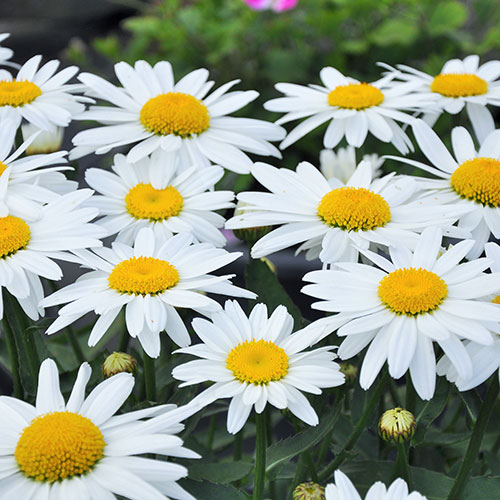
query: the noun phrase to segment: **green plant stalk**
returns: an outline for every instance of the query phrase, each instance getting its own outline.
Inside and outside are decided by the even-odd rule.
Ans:
[[[410,490],[412,489],[412,482],[409,464],[408,456],[406,450],[406,443],[397,443],[397,456],[392,475],[392,481],[400,477],[406,481]]]
[[[76,358],[80,364],[85,362],[86,359],[80,346],[74,329],[69,325],[66,329],[67,333],[67,337],[72,348]]]
[[[267,438],[266,419],[265,410],[261,413],[256,415],[256,456],[254,480],[253,500],[262,500],[264,497],[265,473],[266,463],[266,444]]]
[[[330,464],[318,476],[320,483],[326,480],[341,464],[345,459],[349,451],[353,448],[366,426],[366,424],[381,396],[386,385],[388,377],[387,370],[381,377],[372,396],[367,403],[360,418],[356,424],[351,434],[342,449]]]
[[[207,449],[211,450],[212,448],[215,434],[216,424],[216,415],[212,415],[210,418],[209,427],[207,437],[207,443],[206,445]]]
[[[15,339],[12,329],[5,316],[2,321],[2,325],[5,336],[11,367],[13,382],[13,394],[15,398],[21,399],[23,395],[23,391],[20,374],[19,367],[19,362]]]
[[[452,488],[446,500],[459,500],[462,496],[464,489],[469,477],[474,464],[477,460],[480,447],[488,422],[492,413],[499,394],[499,383],[497,374],[494,374],[490,383],[487,393],[480,410],[478,417],[474,426],[464,458]]]
[[[409,372],[407,372],[406,377],[406,384],[405,405],[405,409],[415,414],[416,400],[416,392],[412,382],[411,377]]]
[[[117,352],[122,352],[126,353],[127,351],[128,346],[130,338],[130,334],[129,334],[127,329],[125,328],[122,333],[119,342],[117,349]]]
[[[243,429],[240,431],[235,435],[234,442],[233,461],[237,461],[241,460],[242,456],[243,446]]]
[[[312,458],[310,450],[308,450],[303,452],[306,465],[309,473],[310,479],[314,482],[318,483],[319,481],[318,476],[314,462]]]
[[[8,293],[4,294],[4,307],[5,305],[4,317],[6,316],[13,332],[14,337],[18,336],[18,340],[22,342],[26,351],[32,379],[35,387],[37,386],[40,363],[38,351],[35,342],[33,330],[28,330],[28,328],[31,324],[21,307],[13,296]]]
[[[156,401],[156,384],[155,363],[153,358],[150,358],[144,351],[143,362],[144,373],[145,385],[145,393],[147,401]]]

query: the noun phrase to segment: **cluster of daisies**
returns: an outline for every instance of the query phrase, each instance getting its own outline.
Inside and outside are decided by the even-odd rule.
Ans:
[[[48,358],[41,365],[35,406],[1,395],[1,426],[0,497],[32,500],[70,498],[151,500],[195,498],[177,483],[188,471],[178,464],[137,455],[147,454],[196,459],[176,435],[183,429],[182,421],[219,399],[228,398],[227,431],[234,434],[243,428],[253,408],[260,415],[268,405],[289,411],[308,425],[318,425],[318,416],[305,393],[315,395],[345,382],[336,358],[349,359],[365,350],[358,383],[368,390],[387,362],[389,375],[397,380],[408,373],[420,398],[432,399],[437,375],[444,375],[462,391],[483,383],[500,365],[500,246],[487,240],[500,237],[500,136],[488,107],[500,105],[500,61],[480,65],[477,56],[447,62],[437,77],[404,66],[386,67],[380,81],[362,83],[330,67],[320,70],[321,85],[276,84],[284,96],[265,103],[266,110],[285,113],[276,123],[231,115],[259,97],[256,91],[233,90],[239,79],[215,88],[206,69],[194,70],[176,82],[169,62],[115,64],[117,85],[73,67],[60,70],[58,61],[43,62],[39,55],[16,68],[10,50],[0,46],[0,64],[13,70],[0,69],[0,287],[0,317],[4,316],[3,296],[10,293],[31,320],[38,320],[48,307],[62,306],[45,333],[55,334],[92,311],[97,316],[87,342],[95,347],[123,312],[127,331],[151,359],[161,355],[165,332],[178,354],[197,358],[177,365],[171,374],[182,386],[208,384],[185,406],[163,405],[116,415],[133,390],[133,376],[124,372],[105,380],[84,397],[91,367],[83,363],[67,403],[61,394],[56,363]],[[319,300],[311,306],[329,314],[297,331],[284,305],[269,312],[264,304],[256,304],[248,315],[236,299],[221,305],[219,296],[256,300],[255,293],[234,285],[223,269],[243,254],[226,250],[223,229],[241,229],[272,228],[250,248],[255,259],[292,247],[318,263],[318,270],[305,274],[302,292]],[[304,161],[293,170],[255,162],[249,154],[281,159],[281,151],[327,122],[320,168]],[[63,129],[74,120],[97,121],[100,125],[75,134],[69,160],[116,151],[110,168],[89,168],[84,172],[87,189],[65,176],[72,168],[60,146]],[[226,211],[235,207],[234,192],[215,188],[227,170],[253,176],[263,189],[237,194],[240,205],[232,218],[225,220]],[[405,155],[418,148],[428,159],[426,163],[406,157],[367,155],[357,165],[355,148],[361,147],[369,133]],[[452,153],[431,128],[442,113],[457,114],[465,108],[472,127],[451,130]],[[381,482],[373,485],[366,498],[424,499],[399,479],[387,489]],[[360,500],[360,496],[345,475],[337,470],[334,483],[326,487],[327,500]],[[46,295],[40,278],[58,282],[63,274],[58,260],[79,265],[83,271],[75,282]],[[417,175],[382,174],[382,163],[411,165]],[[184,313],[187,309],[198,316],[187,326]],[[288,133],[281,124],[303,120]],[[345,138],[349,148],[332,151]],[[200,340],[193,345],[189,326]]]

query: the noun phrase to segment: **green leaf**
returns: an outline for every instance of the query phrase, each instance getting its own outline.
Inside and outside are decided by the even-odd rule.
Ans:
[[[250,259],[245,270],[246,287],[258,295],[257,302],[264,302],[272,312],[278,305],[285,305],[289,313],[293,316],[294,320],[295,326],[299,328],[303,327],[303,321],[301,313],[298,307],[296,306],[280,283],[277,276],[263,260],[259,259]]]
[[[434,36],[437,36],[452,32],[463,25],[467,19],[468,12],[466,7],[458,1],[443,1],[441,2],[436,2],[436,6],[429,20],[428,27],[429,33]]]
[[[301,432],[291,437],[285,439],[269,447],[267,451],[267,460],[266,469],[268,472],[280,464],[311,448],[325,438],[335,425],[342,408],[342,399],[335,400],[335,407],[331,414],[323,416],[319,425]]]
[[[204,463],[196,463],[189,466],[189,477],[194,480],[209,480],[214,483],[227,484],[242,478],[249,474],[253,467],[251,463],[240,461],[234,462]]]
[[[180,481],[181,486],[194,496],[198,500],[247,500],[248,497],[242,492],[231,486],[212,483],[207,481],[197,482],[190,479],[185,479]]]
[[[434,420],[442,413],[446,406],[448,399],[450,385],[444,377],[439,378],[433,398],[427,402],[422,410],[416,419],[416,429],[415,434],[412,440],[412,445],[416,446],[423,442],[427,430]]]

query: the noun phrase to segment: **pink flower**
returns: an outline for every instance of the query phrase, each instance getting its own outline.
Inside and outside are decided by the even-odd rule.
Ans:
[[[270,9],[270,8],[276,12],[280,12],[292,9],[298,4],[298,0],[244,0],[244,2],[254,10],[261,10]]]

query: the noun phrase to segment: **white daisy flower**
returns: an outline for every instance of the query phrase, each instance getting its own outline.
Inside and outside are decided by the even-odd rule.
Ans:
[[[483,274],[490,263],[490,259],[480,259],[464,264],[458,264],[474,244],[473,240],[464,240],[441,254],[442,231],[434,226],[423,231],[414,253],[401,246],[388,248],[393,262],[368,250],[362,252],[381,269],[358,263],[337,263],[338,270],[322,270],[306,274],[304,280],[315,284],[303,287],[303,293],[322,299],[311,307],[340,314],[318,320],[321,324],[330,325],[330,332],[339,327],[337,334],[346,338],[339,348],[339,356],[343,359],[352,358],[369,344],[360,373],[360,384],[365,390],[370,387],[387,360],[391,377],[398,379],[409,370],[415,388],[421,399],[430,399],[435,392],[436,364],[433,342],[437,342],[462,377],[469,378],[473,371],[470,357],[460,339],[468,339],[482,345],[492,345],[493,339],[490,321],[500,321],[500,305],[477,299],[487,294],[500,292],[500,274]]]
[[[241,80],[233,80],[207,95],[215,82],[207,80],[209,74],[207,69],[199,69],[188,74],[175,84],[170,62],[162,61],[152,67],[145,61],[136,61],[134,68],[123,61],[115,65],[115,73],[123,88],[116,87],[98,76],[87,73],[79,74],[79,79],[91,89],[91,95],[107,101],[115,106],[93,106],[78,118],[88,120],[96,120],[106,126],[80,132],[72,140],[76,147],[72,152],[72,159],[92,152],[103,154],[118,146],[137,143],[128,153],[127,160],[133,163],[158,150],[183,157],[182,165],[208,166],[212,162],[238,173],[248,173],[252,162],[244,151],[261,155],[281,157],[279,150],[268,142],[282,139],[286,131],[276,125],[260,120],[227,116],[245,106],[257,98],[258,93],[254,91],[227,91]]]
[[[25,141],[32,137],[36,133],[36,137],[26,150],[26,155],[41,154],[46,154],[58,151],[60,150],[64,134],[64,128],[60,127],[55,127],[49,131],[41,130],[30,123],[26,123],[21,127],[23,138]]]
[[[0,70],[0,123],[6,118],[14,118],[17,129],[23,119],[43,130],[51,130],[55,126],[66,127],[74,115],[83,111],[85,106],[78,101],[88,99],[75,96],[71,94],[81,90],[81,85],[70,85],[66,83],[78,72],[77,66],[71,66],[57,73],[60,62],[56,60],[51,60],[39,68],[42,56],[38,55],[28,60],[19,70],[15,78],[8,70]]]
[[[248,318],[236,301],[226,301],[224,309],[212,315],[210,321],[198,318],[191,324],[203,343],[180,349],[176,352],[194,355],[203,359],[188,362],[175,367],[172,373],[174,378],[184,381],[180,387],[211,381],[216,382],[193,400],[205,406],[220,398],[231,398],[227,418],[227,430],[234,435],[245,425],[253,406],[257,413],[261,413],[268,403],[280,409],[287,408],[300,419],[313,426],[318,424],[318,417],[307,399],[301,391],[314,394],[321,394],[321,388],[335,387],[344,383],[344,377],[338,364],[332,360],[337,356],[330,351],[335,347],[326,347],[304,352],[319,334],[315,327],[308,327],[292,334],[293,319],[284,306],[278,306],[269,318],[266,305],[257,303]]]
[[[497,322],[490,322],[488,326],[496,334],[493,344],[485,346],[474,342],[468,342],[465,347],[472,361],[472,376],[467,379],[461,378],[447,356],[443,356],[438,363],[437,368],[438,375],[446,375],[448,380],[455,383],[460,391],[466,391],[474,388],[486,381],[495,371],[499,370],[498,374],[500,379],[500,324]],[[491,259],[490,269],[494,273],[500,273],[500,246],[495,243],[487,243],[485,247],[486,256]],[[493,303],[500,304],[500,295],[483,297],[483,299],[492,301]]]
[[[324,148],[334,148],[345,136],[347,143],[355,147],[362,146],[369,132],[382,142],[391,142],[403,155],[414,150],[411,141],[396,122],[410,123],[415,119],[410,115],[401,111],[425,107],[428,99],[424,96],[411,93],[416,84],[394,84],[391,80],[395,77],[390,75],[371,83],[363,83],[344,75],[332,67],[324,67],[319,74],[324,86],[314,85],[304,86],[286,83],[278,83],[275,88],[286,96],[265,102],[264,107],[271,111],[287,113],[275,123],[282,124],[305,117],[309,117],[292,130],[280,145],[283,150],[325,122],[330,121],[324,136]]]
[[[12,49],[5,47],[0,46],[0,65],[12,65],[13,63],[7,61],[13,56],[14,53]],[[0,36],[0,43],[2,42],[10,36],[10,33],[1,33]]]
[[[434,108],[428,118],[430,125],[434,123],[443,111],[452,114],[457,114],[465,107],[478,139],[482,142],[488,133],[495,128],[493,118],[486,105],[500,106],[500,61],[489,61],[479,66],[479,55],[471,55],[462,60],[454,59],[447,61],[437,76],[430,75],[405,65],[398,65],[397,77],[414,84],[418,85],[415,90],[422,95],[434,99]]]
[[[114,173],[94,168],[88,169],[85,174],[86,181],[93,189],[104,195],[93,197],[92,202],[104,217],[98,223],[106,229],[109,235],[118,233],[117,241],[129,244],[134,242],[139,230],[144,227],[151,227],[158,239],[168,239],[173,233],[186,232],[192,233],[198,242],[208,242],[218,246],[225,246],[226,240],[219,228],[223,227],[225,218],[212,211],[233,207],[234,192],[230,191],[211,191],[224,174],[224,169],[215,165],[198,171],[195,166],[177,174],[177,161],[165,163],[162,153],[156,152],[149,158],[144,159],[135,164],[129,164],[124,155],[115,155],[112,169]]]
[[[327,180],[334,177],[339,179],[342,183],[346,184],[354,172],[357,166],[356,155],[356,150],[352,145],[345,148],[338,148],[336,152],[332,149],[323,149],[320,153],[320,170]],[[367,154],[363,156],[362,160],[371,164],[373,178],[381,177],[381,167],[385,161],[383,157],[380,157],[376,154]]]
[[[89,363],[82,364],[69,398],[66,403],[60,390],[57,366],[53,360],[47,358],[40,367],[38,388],[35,406],[11,397],[0,396],[0,437],[2,444],[2,460],[0,464],[0,497],[5,498],[17,498],[25,500],[57,500],[61,499],[116,500],[116,495],[131,500],[142,500],[146,498],[153,500],[196,500],[176,482],[187,475],[187,469],[179,464],[138,456],[144,454],[156,454],[165,457],[200,458],[197,454],[183,447],[183,441],[174,435],[185,428],[180,422],[195,412],[194,408],[166,405],[115,415],[133,391],[134,377],[127,373],[120,373],[101,383],[85,398],[85,390],[92,372]]]
[[[410,248],[415,248],[419,232],[430,224],[437,225],[450,225],[464,211],[454,212],[458,207],[431,205],[425,206],[419,201],[409,203],[416,190],[416,182],[410,177],[394,178],[394,173],[372,181],[373,171],[370,163],[362,161],[345,186],[338,178],[326,179],[312,164],[305,162],[300,163],[295,172],[284,168],[280,169],[261,163],[252,166],[252,175],[272,193],[248,192],[239,194],[237,199],[248,204],[244,213],[227,221],[226,228],[233,229],[284,224],[259,240],[252,248],[252,257],[258,258],[302,242],[298,250],[307,250],[306,256],[309,260],[319,257],[323,263],[334,263],[338,261],[357,261],[360,247],[366,249],[372,244],[387,246],[403,243]]]
[[[4,217],[9,214],[26,219],[35,220],[41,215],[40,204],[56,200],[61,194],[65,194],[75,190],[78,186],[77,182],[67,180],[62,171],[71,169],[65,161],[66,151],[59,151],[48,154],[40,154],[19,158],[36,140],[37,136],[33,135],[28,139],[15,151],[11,153],[16,133],[16,129],[11,119],[4,122],[5,127],[0,127],[0,217]]]
[[[70,302],[59,310],[59,316],[45,333],[50,335],[72,323],[92,310],[100,316],[90,334],[88,346],[95,346],[111,325],[124,306],[127,330],[132,337],[137,337],[145,352],[151,357],[158,358],[160,351],[160,332],[165,331],[176,344],[183,347],[191,344],[187,329],[175,308],[191,308],[203,314],[209,314],[222,308],[219,304],[200,291],[255,299],[255,294],[232,285],[229,280],[233,275],[216,276],[207,274],[232,262],[243,254],[239,252],[230,253],[207,244],[192,244],[192,234],[181,233],[165,241],[156,239],[152,228],[143,228],[139,232],[133,247],[114,241],[111,249],[103,247],[90,252],[86,251],[75,252],[84,265],[95,270],[82,276],[75,283],[63,288],[44,299],[41,303],[46,307]]]
[[[476,242],[467,256],[468,260],[476,258],[482,253],[491,231],[495,238],[500,238],[500,130],[495,130],[486,137],[477,152],[472,138],[464,127],[456,127],[452,130],[451,139],[455,159],[449,152],[437,134],[422,120],[418,120],[413,127],[414,133],[420,148],[433,166],[405,158],[387,157],[416,167],[435,175],[439,180],[418,178],[419,186],[429,190],[434,200],[439,203],[456,205],[464,208],[465,214],[458,220],[458,226],[471,233]]]
[[[82,208],[92,195],[92,190],[85,189],[72,192],[66,195],[58,197],[44,206],[40,207],[38,217],[34,220],[25,219],[11,214],[0,218],[0,288],[5,287],[18,301],[27,315],[35,321],[45,310],[38,304],[43,297],[43,291],[40,276],[51,280],[60,280],[63,274],[61,269],[52,259],[68,260],[72,261],[75,257],[65,252],[84,248],[101,246],[102,229],[90,222],[99,212],[91,207]],[[0,297],[0,318],[3,318],[3,303]]]
[[[408,486],[403,479],[399,478],[392,482],[388,489],[381,481],[375,482],[370,488],[366,495],[365,500],[426,500],[426,498],[417,492],[409,493]],[[325,489],[326,500],[362,500],[361,496],[347,476],[339,470],[334,473],[335,483],[328,484]]]

